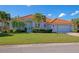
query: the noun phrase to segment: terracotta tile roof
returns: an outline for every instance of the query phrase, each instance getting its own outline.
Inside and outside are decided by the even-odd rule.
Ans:
[[[27,15],[19,18],[23,19],[28,18],[33,18],[33,15]]]
[[[20,17],[20,19],[24,19],[23,20],[27,18],[28,20],[29,18],[32,19],[33,17],[32,13],[31,15],[27,15],[22,17]],[[46,22],[50,22],[51,20],[52,19],[46,18]]]
[[[58,18],[54,19],[51,23],[52,24],[74,24],[70,21]]]
[[[54,19],[46,18],[46,23],[53,24],[74,24],[70,21],[59,18]],[[29,19],[27,18],[31,18],[32,20],[33,16],[31,13],[31,15],[27,15],[19,18],[22,20],[26,18]]]

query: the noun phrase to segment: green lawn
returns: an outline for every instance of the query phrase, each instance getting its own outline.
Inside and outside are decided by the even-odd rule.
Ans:
[[[51,33],[19,33],[15,34],[12,34],[12,36],[1,36],[0,39],[0,44],[25,44],[38,43],[55,43],[59,42],[60,44],[60,42],[64,43],[65,41],[65,43],[72,42],[79,42],[79,37],[70,36],[65,34],[61,34]]]

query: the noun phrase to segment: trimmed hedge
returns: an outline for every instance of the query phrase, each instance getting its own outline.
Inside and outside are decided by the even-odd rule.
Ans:
[[[35,28],[31,31],[33,31],[33,33],[52,33],[52,29],[47,30],[45,29]]]
[[[13,36],[13,34],[7,33],[0,33],[0,37],[9,36]]]
[[[26,31],[22,30],[10,30],[10,33],[24,33]]]

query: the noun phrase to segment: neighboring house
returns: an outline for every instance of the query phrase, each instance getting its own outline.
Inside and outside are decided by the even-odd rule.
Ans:
[[[48,29],[52,29],[52,32],[56,32],[63,33],[68,32],[72,32],[72,26],[73,26],[71,21],[65,20],[59,18],[53,19],[46,18],[46,22],[41,22],[39,26],[40,28],[48,30]],[[26,32],[32,32],[32,27],[33,29],[36,25],[33,19],[33,16],[32,15],[28,15],[26,16],[20,17],[20,20],[24,21],[25,25],[23,28]]]

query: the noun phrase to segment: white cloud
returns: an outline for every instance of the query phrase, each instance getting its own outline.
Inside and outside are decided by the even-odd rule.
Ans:
[[[32,5],[27,5],[25,6],[30,7]]]
[[[48,14],[47,16],[52,16],[52,14]]]
[[[74,11],[76,12],[69,14],[72,16],[77,15],[75,14],[79,14],[79,11]]]
[[[60,13],[58,17],[62,17],[66,15],[65,13]]]

